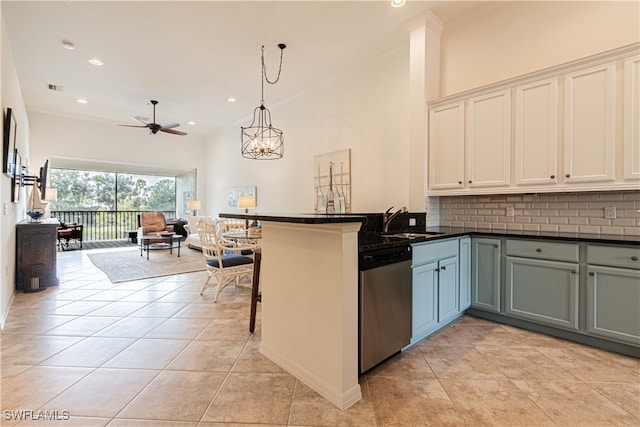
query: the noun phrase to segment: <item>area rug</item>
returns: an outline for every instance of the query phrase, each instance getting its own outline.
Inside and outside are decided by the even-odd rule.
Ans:
[[[202,252],[187,248],[181,248],[180,258],[176,256],[178,251],[174,249],[171,255],[168,250],[151,250],[148,261],[145,253],[142,257],[139,250],[106,252],[87,255],[94,265],[104,272],[113,283],[129,281],[205,270],[205,262]]]

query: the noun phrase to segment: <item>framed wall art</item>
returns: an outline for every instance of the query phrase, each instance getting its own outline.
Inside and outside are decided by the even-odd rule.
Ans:
[[[257,205],[257,186],[245,186],[243,187],[233,187],[229,188],[228,197],[228,206],[237,208],[240,195],[241,196],[254,196]]]
[[[317,213],[347,213],[351,212],[351,190],[350,159],[350,148],[314,156],[314,211]]]

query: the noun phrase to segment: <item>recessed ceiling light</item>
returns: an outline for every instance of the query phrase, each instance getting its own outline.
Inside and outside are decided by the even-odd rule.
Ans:
[[[91,58],[93,59],[88,60],[89,63],[96,66],[102,66],[103,64],[104,63],[100,60],[96,58]]]
[[[77,102],[81,104],[86,104],[89,102],[85,99],[81,98],[76,100],[78,101]]]
[[[228,97],[230,98],[227,98],[227,100],[229,103],[233,103],[236,102],[236,98],[232,97]]]
[[[62,45],[65,49],[70,50],[75,50],[75,46],[74,46],[73,42],[67,40],[63,40],[62,43]]]
[[[397,8],[400,7],[404,6],[406,4],[406,0],[391,0],[391,7]]]
[[[193,121],[188,121],[187,124],[190,125],[194,125],[197,124]]]

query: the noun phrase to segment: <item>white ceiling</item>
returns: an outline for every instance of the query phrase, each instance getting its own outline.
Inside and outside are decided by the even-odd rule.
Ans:
[[[106,121],[110,123],[135,124],[131,116],[152,117],[151,98],[159,101],[156,118],[159,123],[180,122],[179,129],[193,134],[206,135],[225,125],[247,121],[260,100],[260,45],[264,45],[269,79],[276,76],[279,57],[278,43],[286,43],[280,82],[276,86],[265,85],[265,105],[269,107],[322,81],[408,42],[408,23],[431,8],[445,23],[477,10],[489,2],[427,1],[409,0],[404,8],[391,8],[388,0],[362,1],[143,1],[3,1],[1,7],[23,95],[28,110]],[[99,58],[105,64],[100,68],[88,63],[89,58]],[[62,40],[71,41],[76,47],[72,52],[63,48]],[[48,84],[62,86],[62,92],[49,91]],[[237,103],[227,103],[227,97],[236,97]],[[76,103],[77,98],[87,99],[87,104]],[[186,125],[189,120],[196,121],[196,126]]]

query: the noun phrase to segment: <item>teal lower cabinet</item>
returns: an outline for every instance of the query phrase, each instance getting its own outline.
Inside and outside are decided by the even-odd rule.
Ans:
[[[640,347],[640,249],[627,247],[615,247],[595,245],[587,245],[587,323],[586,327],[589,334],[625,343]]]
[[[469,308],[471,304],[471,237],[464,237],[459,239],[459,311],[462,312]]]
[[[413,296],[412,311],[412,343],[418,341],[452,321],[460,315],[459,256],[459,238],[430,243],[423,243],[412,245],[413,256],[412,263]]]
[[[564,262],[512,257],[506,256],[506,265],[505,312],[510,315],[550,325],[573,330],[579,330],[579,264]]]
[[[472,257],[471,306],[479,309],[496,312],[500,312],[501,259],[501,240],[490,238],[474,238],[472,240]]]

